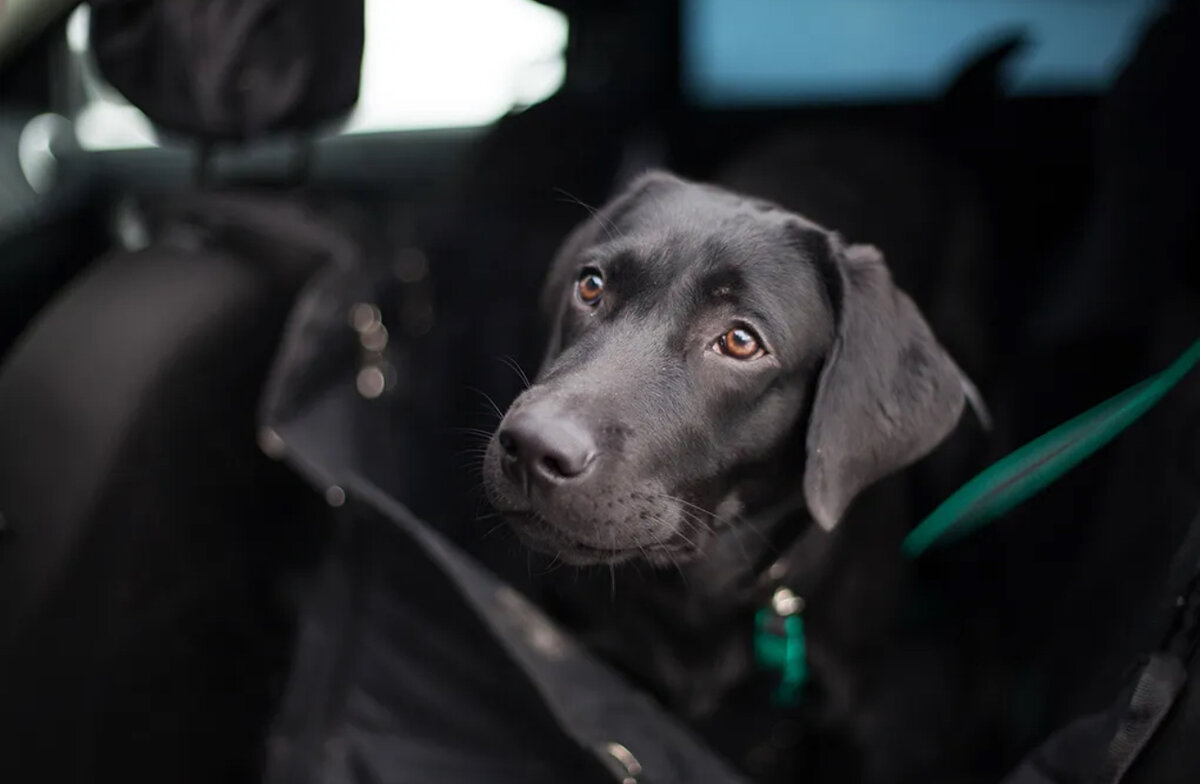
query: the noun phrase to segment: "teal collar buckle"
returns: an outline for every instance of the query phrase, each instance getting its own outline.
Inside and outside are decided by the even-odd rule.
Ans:
[[[799,703],[808,679],[807,645],[802,614],[805,602],[788,588],[780,587],[775,590],[768,605],[756,612],[754,643],[756,660],[762,668],[779,673],[779,682],[773,695],[773,702],[782,707],[793,707]]]

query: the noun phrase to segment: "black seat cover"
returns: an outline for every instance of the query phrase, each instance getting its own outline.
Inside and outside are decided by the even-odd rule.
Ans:
[[[296,290],[335,251],[295,192],[192,192],[185,188],[147,198],[151,220],[148,248],[113,252],[95,262],[39,314],[0,366],[0,628],[0,781],[248,781],[258,778],[266,727],[288,665],[292,636],[280,590],[320,535],[326,506],[288,471],[263,455],[256,444],[255,414],[266,374]],[[97,0],[92,5],[90,44],[101,73],[160,128],[206,145],[304,133],[344,115],[357,100],[363,39],[362,0],[217,2],[181,0]],[[97,191],[93,197],[112,204],[120,194]]]
[[[277,593],[280,579],[319,528],[304,522],[323,507],[292,475],[257,451],[253,418],[260,389],[294,292],[311,260],[301,256],[290,270],[257,262],[243,253],[167,240],[140,251],[112,253],[75,282],[36,320],[0,370],[0,508],[8,528],[0,545],[0,699],[4,707],[0,778],[7,780],[88,781],[114,780],[235,781],[253,778],[265,726],[287,658],[291,636]]]

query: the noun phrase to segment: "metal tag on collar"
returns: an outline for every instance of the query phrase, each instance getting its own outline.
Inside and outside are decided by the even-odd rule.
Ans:
[[[760,667],[779,673],[780,680],[773,696],[776,704],[791,708],[799,703],[808,677],[807,648],[802,613],[804,606],[804,600],[786,587],[779,587],[774,592],[768,605],[758,610],[755,620],[754,646],[756,659]]]

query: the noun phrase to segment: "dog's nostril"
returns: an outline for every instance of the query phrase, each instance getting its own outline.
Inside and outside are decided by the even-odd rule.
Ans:
[[[591,451],[570,452],[564,451],[544,455],[539,461],[539,467],[542,473],[549,478],[558,480],[575,478],[584,473],[590,465],[595,455]]]
[[[548,475],[555,478],[565,478],[577,474],[579,471],[572,471],[559,459],[553,456],[546,456],[541,461],[542,470]]]
[[[521,412],[513,417],[496,436],[501,453],[501,467],[509,478],[527,485],[531,480],[545,487],[576,479],[584,475],[593,462],[597,450],[588,430],[568,418],[549,415],[536,410]]]

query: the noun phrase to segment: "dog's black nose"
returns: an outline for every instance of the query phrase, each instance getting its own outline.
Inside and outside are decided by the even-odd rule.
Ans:
[[[589,433],[580,425],[566,418],[539,413],[535,410],[527,410],[516,414],[503,424],[497,435],[503,454],[503,469],[510,478],[523,484],[530,481],[546,485],[558,484],[579,478],[589,469],[596,454],[595,444]]]

